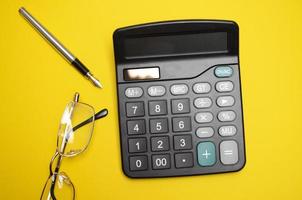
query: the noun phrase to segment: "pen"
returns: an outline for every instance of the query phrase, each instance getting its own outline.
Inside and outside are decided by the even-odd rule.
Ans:
[[[44,27],[24,8],[22,6],[19,10],[19,12],[36,30],[48,41],[49,41],[52,46],[72,65],[83,75],[89,79],[94,85],[100,88],[102,88],[102,84],[100,83],[98,79],[96,79],[85,65],[77,58],[65,47]]]

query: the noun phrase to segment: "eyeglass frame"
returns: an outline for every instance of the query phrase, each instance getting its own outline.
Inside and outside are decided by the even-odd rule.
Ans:
[[[94,128],[94,123],[95,121],[104,117],[108,115],[108,111],[106,108],[101,110],[97,113],[95,113],[94,108],[90,105],[85,103],[79,102],[79,93],[75,93],[74,98],[74,100],[70,102],[73,103],[80,103],[87,106],[91,107],[93,111],[93,116],[75,126],[72,129],[73,132],[87,124],[93,122],[92,129],[89,139],[86,146],[80,151],[73,154],[72,155],[64,154],[65,149],[68,143],[69,138],[68,137],[66,142],[65,140],[64,143],[62,153],[60,152],[58,148],[59,144],[59,135],[57,135],[57,145],[55,153],[52,157],[49,166],[50,173],[48,178],[43,188],[40,200],[42,199],[43,195],[49,179],[53,176],[54,176],[54,180],[52,180],[51,185],[50,192],[49,190],[52,200],[56,200],[56,198],[54,192],[55,185],[56,181],[58,175],[62,175],[62,172],[59,172],[61,164],[62,161],[64,157],[74,157],[85,151],[89,145],[92,137],[92,135]],[[68,176],[64,172],[64,174],[69,181],[72,187],[73,193],[73,198],[71,199],[75,199],[75,195],[76,193],[74,185]],[[52,169],[52,167],[54,162],[57,157],[58,155],[58,161],[55,168],[54,173]],[[74,104],[73,106],[73,110],[74,108],[76,104]],[[65,131],[64,135],[64,137],[66,133]]]

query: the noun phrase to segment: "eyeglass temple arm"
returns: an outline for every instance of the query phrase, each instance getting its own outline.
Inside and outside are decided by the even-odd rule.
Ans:
[[[102,118],[106,116],[107,116],[108,112],[109,111],[105,108],[106,109],[103,109],[94,115],[94,121],[95,120],[101,119]],[[73,126],[73,131],[75,131],[85,125],[91,122],[92,122],[93,118],[93,117],[91,117],[86,120],[82,122],[74,127]]]

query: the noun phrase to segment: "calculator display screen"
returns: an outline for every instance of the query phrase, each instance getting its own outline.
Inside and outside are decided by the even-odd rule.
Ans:
[[[149,57],[158,57],[171,56],[203,54],[224,53],[228,53],[227,36],[227,32],[215,32],[213,33],[201,33],[185,34],[171,35],[153,36],[130,38],[126,38],[124,42],[124,54],[126,59],[131,59]]]
[[[160,74],[159,69],[158,67],[153,67],[151,68],[146,68],[128,69],[124,70],[124,78],[126,81],[137,80],[145,80],[158,79],[160,78]]]

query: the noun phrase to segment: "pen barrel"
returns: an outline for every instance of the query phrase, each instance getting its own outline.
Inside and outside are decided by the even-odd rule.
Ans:
[[[86,76],[89,71],[87,67],[85,67],[85,66],[81,61],[76,58],[70,63],[80,72],[80,73]]]
[[[32,26],[53,46],[58,52],[71,63],[75,60],[75,56],[65,47],[42,25],[24,8],[23,7],[19,9],[19,12]]]

